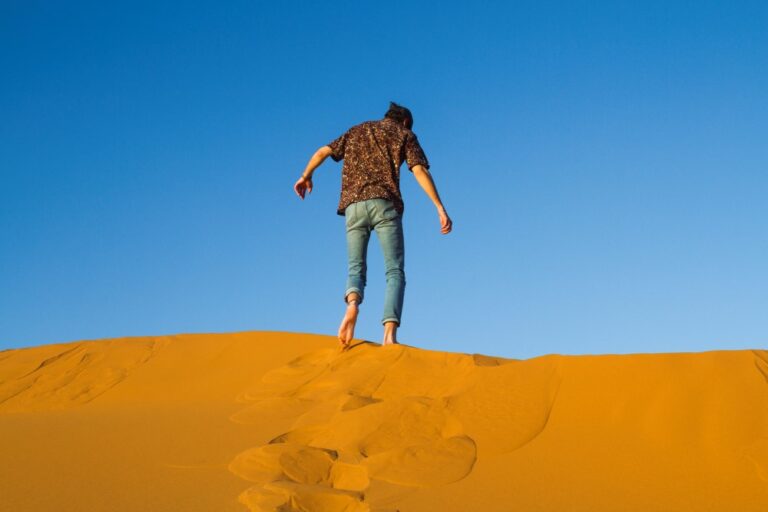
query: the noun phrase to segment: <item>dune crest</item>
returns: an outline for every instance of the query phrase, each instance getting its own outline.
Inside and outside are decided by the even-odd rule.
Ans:
[[[361,343],[342,353],[334,337],[270,332],[246,332],[83,341],[1,351],[0,359],[0,510],[35,512],[39,510],[133,512],[137,510],[328,512],[508,511],[677,512],[684,510],[762,512],[768,509],[768,350],[739,350],[690,353],[567,356],[549,355],[523,360]]]

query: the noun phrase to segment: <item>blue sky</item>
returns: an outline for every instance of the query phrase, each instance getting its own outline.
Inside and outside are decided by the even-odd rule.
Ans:
[[[766,347],[768,335],[768,8],[763,2],[209,2],[10,2],[0,6],[0,175],[0,349],[83,339],[199,332],[266,330],[335,334],[343,310],[346,258],[343,218],[336,215],[341,165],[328,160],[315,174],[315,191],[306,202],[297,199],[291,188],[312,152],[358,122],[382,117],[391,99],[409,107],[439,190],[454,221],[454,232],[441,236],[434,208],[404,166],[402,170],[407,285],[400,341],[425,348],[526,358],[548,353],[577,354],[692,351]],[[379,342],[384,279],[378,244],[369,247],[369,282],[356,337]]]

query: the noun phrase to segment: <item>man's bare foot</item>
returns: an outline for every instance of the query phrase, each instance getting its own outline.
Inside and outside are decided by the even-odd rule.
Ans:
[[[390,345],[394,345],[399,344],[396,338],[396,334],[398,325],[396,322],[388,322],[384,324],[384,339],[382,344],[385,346]]]
[[[348,348],[353,337],[359,310],[357,302],[352,301],[348,303],[345,315],[339,328],[338,335],[339,340],[343,347],[344,348]]]

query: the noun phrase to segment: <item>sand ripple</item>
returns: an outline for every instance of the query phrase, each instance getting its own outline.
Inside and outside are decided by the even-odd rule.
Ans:
[[[134,368],[145,363],[167,344],[166,339],[139,338],[135,340],[120,339],[99,341],[88,341],[75,344],[49,345],[10,352],[3,362],[3,373],[0,377],[0,409],[4,412],[64,409],[88,402],[122,382]]]

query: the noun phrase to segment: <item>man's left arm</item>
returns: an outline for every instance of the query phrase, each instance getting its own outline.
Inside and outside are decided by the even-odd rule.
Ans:
[[[301,177],[297,181],[294,186],[294,189],[297,195],[303,200],[307,192],[311,193],[313,185],[312,180],[312,175],[317,167],[318,167],[324,162],[326,158],[332,154],[332,150],[330,146],[326,145],[318,149],[311,157]]]

